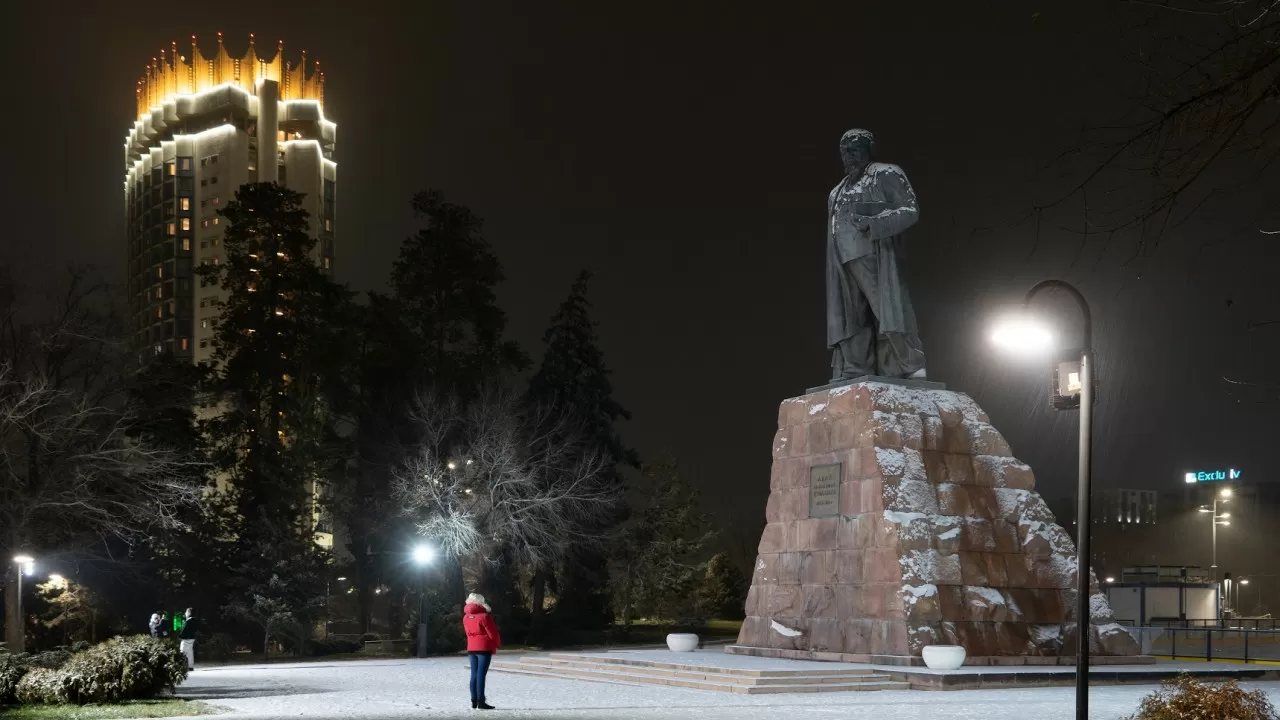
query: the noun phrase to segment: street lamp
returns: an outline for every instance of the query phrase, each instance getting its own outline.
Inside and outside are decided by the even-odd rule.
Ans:
[[[428,630],[425,601],[426,581],[426,568],[434,560],[435,550],[429,545],[422,544],[415,547],[412,553],[413,562],[420,567],[420,600],[419,607],[418,644],[417,656],[424,659],[427,655],[428,639]]]
[[[9,651],[14,654],[19,654],[25,651],[25,620],[22,607],[23,593],[23,575],[30,576],[35,573],[35,560],[32,556],[25,554],[20,554],[13,557],[13,562],[17,566],[16,579],[16,599],[14,609],[13,622],[14,626],[8,630],[9,640]]]
[[[1088,720],[1088,682],[1091,614],[1090,609],[1090,527],[1092,429],[1094,390],[1091,310],[1083,294],[1071,284],[1060,280],[1046,280],[1035,285],[1025,296],[1020,313],[1001,322],[992,333],[992,342],[1003,349],[1024,354],[1041,354],[1053,347],[1055,342],[1054,334],[1029,313],[1029,306],[1036,296],[1048,289],[1063,290],[1073,297],[1080,311],[1083,328],[1082,347],[1076,360],[1058,363],[1054,371],[1053,406],[1058,409],[1079,408],[1078,494],[1076,520],[1077,536],[1077,646],[1075,715],[1078,720]]]
[[[1212,559],[1211,566],[1213,581],[1217,582],[1216,542],[1217,534],[1217,526],[1230,526],[1230,513],[1219,514],[1218,509],[1219,503],[1226,503],[1232,496],[1231,488],[1225,488],[1215,495],[1212,506],[1205,505],[1198,508],[1199,512],[1212,514]]]

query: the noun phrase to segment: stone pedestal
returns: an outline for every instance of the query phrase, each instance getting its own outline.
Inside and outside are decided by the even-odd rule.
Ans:
[[[1032,469],[1012,456],[1008,444],[973,400],[962,393],[869,381],[816,391],[781,403],[766,520],[736,653],[836,661],[918,665],[925,645],[963,645],[970,664],[1057,664],[1075,653],[1075,546],[1035,491]],[[1093,580],[1090,632],[1093,652],[1101,656],[1136,656],[1140,650],[1130,634],[1114,622],[1106,600]]]

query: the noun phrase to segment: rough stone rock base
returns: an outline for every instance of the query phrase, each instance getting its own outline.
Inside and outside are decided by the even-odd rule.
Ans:
[[[953,391],[867,381],[814,392],[782,402],[774,445],[770,497],[738,646],[774,656],[894,664],[893,658],[919,658],[925,644],[963,645],[974,663],[991,664],[991,658],[1045,658],[1029,664],[1055,664],[1075,653],[1076,562],[1074,545],[1035,490],[1032,469],[1012,456],[1008,444],[970,397]],[[1090,646],[1094,656],[1137,657],[1140,648],[1128,632],[1115,623],[1105,597],[1091,577]],[[826,496],[824,517],[811,517],[811,473],[814,467],[838,465]]]

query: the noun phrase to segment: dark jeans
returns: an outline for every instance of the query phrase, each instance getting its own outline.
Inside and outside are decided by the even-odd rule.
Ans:
[[[492,654],[487,652],[468,652],[471,672],[470,687],[472,702],[485,702],[485,683],[491,660]]]

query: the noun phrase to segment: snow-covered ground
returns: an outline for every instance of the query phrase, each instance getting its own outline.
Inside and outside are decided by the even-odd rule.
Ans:
[[[749,720],[789,720],[794,713],[817,717],[889,720],[930,718],[996,720],[1068,720],[1074,717],[1072,688],[1055,688],[936,692],[902,691],[748,696],[655,686],[632,687],[492,673],[489,677],[487,697],[499,710],[484,714],[495,718],[654,719],[695,718]],[[376,660],[345,662],[199,668],[179,690],[179,695],[231,709],[234,718],[446,718],[475,716],[469,706],[468,673],[465,657],[424,660]],[[1091,693],[1091,718],[1114,720],[1130,714],[1152,686],[1095,687]],[[1280,683],[1258,684],[1280,705]]]

